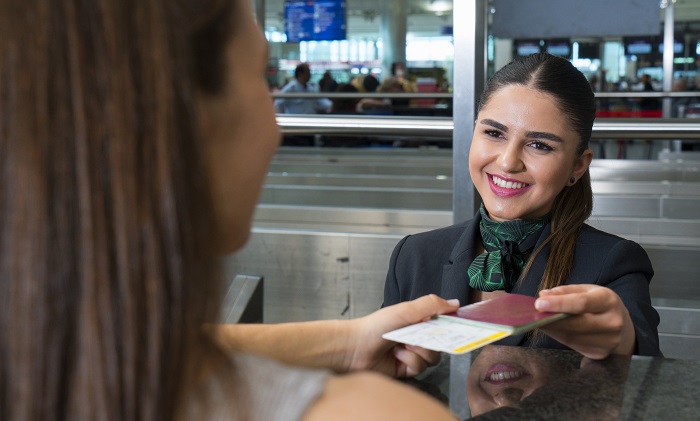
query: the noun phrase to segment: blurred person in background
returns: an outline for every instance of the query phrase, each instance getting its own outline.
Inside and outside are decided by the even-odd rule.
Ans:
[[[275,110],[279,113],[296,114],[305,114],[328,113],[333,103],[328,98],[279,98],[274,101]],[[319,92],[317,86],[310,81],[311,75],[308,63],[301,63],[295,68],[294,79],[284,86],[280,92],[281,94],[292,93],[307,93],[314,94]]]
[[[643,111],[653,111],[660,110],[661,106],[660,98],[650,97],[642,97],[639,102],[640,109]],[[644,92],[655,92],[656,90],[652,82],[652,77],[648,74],[643,74],[640,79],[641,90]]]
[[[319,85],[321,92],[333,92],[337,90],[338,84],[332,76],[330,71],[326,70],[322,77],[319,81]]]
[[[406,99],[398,98],[390,98],[365,98],[359,101],[357,105],[357,112],[365,114],[376,114],[385,115],[394,114],[394,105],[399,105],[406,106],[408,102]],[[378,93],[387,93],[392,94],[404,92],[404,88],[401,82],[396,77],[388,77],[382,81],[377,90]]]

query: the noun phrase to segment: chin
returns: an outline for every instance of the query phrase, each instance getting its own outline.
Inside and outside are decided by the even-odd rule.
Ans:
[[[489,205],[485,203],[485,207],[489,216],[492,220],[507,221],[513,220],[524,219],[523,214],[514,210],[504,208],[499,206],[493,207],[489,207]]]
[[[236,227],[229,232],[227,238],[222,239],[221,244],[219,248],[222,255],[232,254],[242,249],[247,243],[250,237],[251,233],[250,225],[245,227]]]

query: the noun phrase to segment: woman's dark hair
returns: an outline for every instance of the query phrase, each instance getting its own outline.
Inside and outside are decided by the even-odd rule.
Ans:
[[[215,92],[224,84],[223,49],[235,29],[233,1],[145,0],[61,1],[27,0],[0,3],[0,300],[0,420],[167,420],[176,418],[199,385],[205,366],[230,367],[224,354],[201,326],[218,318],[217,294],[221,283],[216,257],[217,233],[194,103],[198,92]]]
[[[495,73],[489,80],[477,106],[479,110],[485,105],[494,93],[507,86],[514,85],[526,86],[551,96],[556,102],[560,110],[568,119],[571,127],[578,135],[579,141],[576,153],[578,157],[588,148],[596,112],[595,97],[590,85],[585,76],[566,59],[544,53],[539,53],[524,57],[518,57]],[[551,244],[546,268],[539,287],[540,290],[556,287],[568,278],[573,262],[576,240],[581,227],[591,214],[593,198],[589,170],[574,185],[565,187],[555,199],[551,213],[551,234],[545,241],[532,255],[520,278],[523,279],[529,270],[536,256],[546,244]]]

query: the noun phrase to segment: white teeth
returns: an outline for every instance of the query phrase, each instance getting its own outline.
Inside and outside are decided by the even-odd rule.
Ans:
[[[508,379],[515,379],[519,378],[523,376],[523,373],[519,372],[500,372],[496,373],[493,373],[489,376],[489,380],[494,381],[496,381]]]
[[[496,176],[492,176],[493,183],[502,188],[511,189],[519,189],[525,186],[527,186],[527,184],[518,182],[506,181]]]

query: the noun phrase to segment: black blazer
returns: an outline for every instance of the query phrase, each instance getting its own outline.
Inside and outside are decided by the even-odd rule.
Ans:
[[[478,212],[475,218],[459,224],[427,232],[407,236],[400,241],[393,251],[385,284],[383,307],[433,293],[446,299],[458,298],[462,306],[467,304],[470,291],[468,283],[467,269],[476,256],[475,243],[480,239],[479,224],[481,218]],[[584,224],[577,241],[572,272],[564,284],[596,284],[610,288],[618,294],[627,308],[635,327],[637,342],[636,355],[660,356],[657,327],[660,319],[650,300],[649,283],[653,275],[653,268],[645,250],[634,242],[599,230]],[[512,292],[535,297],[550,249],[547,245],[536,258],[527,276],[513,288]],[[521,334],[507,337],[495,344],[531,346],[529,335]],[[534,345],[538,347],[567,349],[564,345],[548,337]],[[550,225],[543,230],[536,247],[550,234]]]

